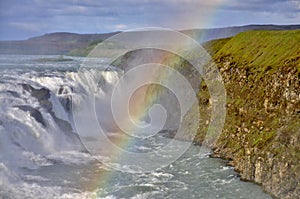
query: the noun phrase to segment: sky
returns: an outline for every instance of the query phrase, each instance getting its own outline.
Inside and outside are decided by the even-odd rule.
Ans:
[[[300,0],[0,0],[0,40],[21,40],[47,33],[56,32],[93,33],[103,33],[128,30],[137,28],[150,27],[159,27],[175,29],[204,28],[224,27],[254,24],[300,24]]]

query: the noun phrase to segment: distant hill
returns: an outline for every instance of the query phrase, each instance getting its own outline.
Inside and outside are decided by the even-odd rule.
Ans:
[[[113,35],[118,33],[118,32],[102,34],[78,34],[72,33],[61,32],[57,33],[53,33],[31,38],[27,40],[13,41],[0,41],[0,54],[68,54],[71,50],[79,48],[84,48],[92,42],[105,40]]]
[[[0,41],[0,54],[68,54],[71,52],[72,55],[83,56],[87,55],[90,50],[99,42],[108,38],[120,32],[109,33],[105,34],[79,34],[63,32],[58,33],[53,33],[47,34],[40,36],[31,38],[27,40],[13,41]],[[248,25],[246,26],[242,26],[222,28],[208,29],[197,29],[185,30],[181,31],[181,32],[190,36],[199,42],[203,42],[216,39],[230,37],[234,36],[241,32],[252,30],[293,30],[300,29],[300,25]]]
[[[300,29],[300,25],[247,25],[245,26],[238,26],[222,28],[206,29],[194,29],[181,31],[181,32],[190,36],[197,40],[197,41],[204,42],[217,39],[223,38],[232,37],[236,35],[241,32],[245,32],[251,30],[296,30]]]

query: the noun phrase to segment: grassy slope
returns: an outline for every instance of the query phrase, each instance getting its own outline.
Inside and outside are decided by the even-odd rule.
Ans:
[[[214,151],[222,157],[233,159],[232,163],[241,173],[243,178],[247,180],[253,180],[264,185],[265,189],[278,197],[290,197],[299,196],[300,164],[300,98],[300,31],[249,31],[230,38],[218,40],[206,43],[204,47],[210,52],[221,71],[227,93],[227,115],[224,128]],[[199,93],[200,101],[208,95]],[[199,131],[198,139],[200,143],[203,132]],[[203,90],[205,91],[205,85],[201,85]]]
[[[84,57],[88,56],[88,55],[97,45],[97,43],[96,43],[93,42],[89,43],[87,47],[83,48],[77,48],[72,50],[67,54],[70,56],[75,56]]]
[[[210,41],[203,44],[203,46],[207,51],[209,54],[213,56],[214,55],[220,50],[221,50],[226,43],[232,39],[231,36],[230,38],[226,38],[215,40]]]
[[[299,46],[300,40],[300,30],[294,30],[292,31],[252,31],[241,33],[234,37],[229,40],[217,53],[215,57],[216,58],[227,56],[232,56],[234,61],[238,62],[242,61],[247,63],[251,66],[258,67],[261,69],[265,69],[268,67],[272,67],[282,65],[295,59],[299,64],[300,56],[300,50]],[[217,48],[220,43],[223,44],[225,40],[219,40],[211,45]]]
[[[234,37],[215,40],[204,43],[203,45],[206,50],[216,58],[227,56],[231,56],[235,59],[233,60],[239,62],[241,61],[251,63],[252,66],[276,66],[284,63],[284,61],[291,60],[289,59],[300,57],[299,40],[300,42],[300,30],[274,31],[266,31],[264,30],[260,31],[254,30],[256,31],[251,31],[240,33]]]

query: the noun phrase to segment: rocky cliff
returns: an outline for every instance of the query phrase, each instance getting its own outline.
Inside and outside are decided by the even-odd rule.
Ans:
[[[217,89],[210,89],[204,80],[199,86],[199,75],[189,63],[174,55],[170,55],[166,52],[155,51],[150,49],[128,53],[115,62],[115,65],[121,67],[124,71],[129,70],[131,66],[135,66],[146,63],[163,63],[176,69],[187,78],[189,82],[198,93],[198,100],[184,117],[182,124],[184,132],[179,132],[179,138],[185,140],[192,140],[198,144],[205,144],[212,148],[214,152],[213,156],[228,159],[230,164],[239,172],[242,180],[253,181],[262,185],[267,192],[278,198],[299,198],[300,194],[300,59],[300,30],[276,31],[266,31],[260,30],[240,33],[234,37],[216,40],[205,43],[204,46],[211,55],[214,63],[218,68],[221,74],[227,94],[226,99],[226,117],[223,129],[217,141],[211,138],[218,133],[216,128],[210,126],[212,110],[221,112],[222,106],[217,106],[213,97],[218,95]],[[171,120],[166,122],[166,135],[171,137],[175,134],[172,130],[178,128],[178,118],[177,103],[169,98],[168,92],[155,85],[148,87],[145,102],[150,99],[152,104],[161,103],[167,110],[171,110],[172,115]],[[196,127],[198,132],[195,137],[189,132]],[[195,115],[198,108],[200,113],[200,121]],[[211,62],[203,69],[208,71]],[[166,102],[161,98],[167,97]],[[152,96],[157,96],[154,101]],[[209,74],[204,72],[204,76]]]
[[[253,181],[262,185],[266,191],[279,198],[300,198],[300,192],[300,31],[250,31],[241,33],[234,37],[210,42],[204,45],[211,54],[221,73],[227,93],[227,113],[224,128],[217,142],[213,144],[214,156],[228,159],[235,169],[240,172],[242,180]],[[201,111],[209,118],[210,112],[209,94],[203,81],[199,95],[199,105]],[[200,120],[200,126],[194,142],[201,143],[206,132],[206,123]]]

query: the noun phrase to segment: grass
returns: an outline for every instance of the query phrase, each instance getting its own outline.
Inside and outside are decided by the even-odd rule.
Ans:
[[[81,48],[75,49],[69,52],[68,55],[71,56],[85,57],[88,56],[89,53],[95,48],[97,44],[93,44],[95,45],[90,45],[84,48]]]
[[[209,52],[220,69],[227,93],[227,113],[223,131],[215,147],[219,148],[222,152],[229,155],[232,154],[237,161],[243,161],[246,150],[251,152],[251,158],[264,157],[265,161],[269,158],[268,154],[276,155],[275,162],[282,161],[280,157],[286,157],[286,160],[299,163],[300,153],[300,147],[299,143],[300,135],[300,116],[298,112],[300,105],[299,97],[292,100],[283,96],[286,91],[299,94],[300,62],[300,30],[291,30],[289,31],[251,31],[241,33],[233,37],[211,41],[203,44],[203,47]],[[210,106],[204,103],[210,98],[205,91],[205,86],[203,90],[197,95],[200,101],[200,109],[205,110],[205,106]],[[201,137],[201,134],[205,134],[207,129],[202,128],[196,137]],[[299,174],[299,166],[296,169]],[[266,99],[268,103],[265,105]]]
[[[203,43],[202,45],[207,51],[211,56],[216,54],[225,44],[231,40],[231,36],[230,38],[226,38],[214,40]]]
[[[300,57],[300,30],[286,31],[262,31],[250,31],[241,33],[234,37],[230,39],[224,39],[213,42],[214,47],[211,47],[215,53],[215,58],[217,59],[223,57],[229,56],[233,57],[233,61],[237,63],[246,63],[253,66],[265,69],[269,68],[269,69],[292,62],[297,63],[299,69]],[[221,48],[218,50],[214,49],[216,48]]]
[[[91,41],[85,48],[78,48],[73,50],[68,53],[68,55],[73,56],[85,57],[89,55],[89,54],[97,45],[103,41],[104,40],[93,40],[95,41]]]
[[[269,143],[276,135],[277,134],[276,131],[268,131],[270,132],[264,131],[260,131],[258,135],[254,135],[252,141],[252,146],[255,147],[261,148],[266,146],[266,143]]]

